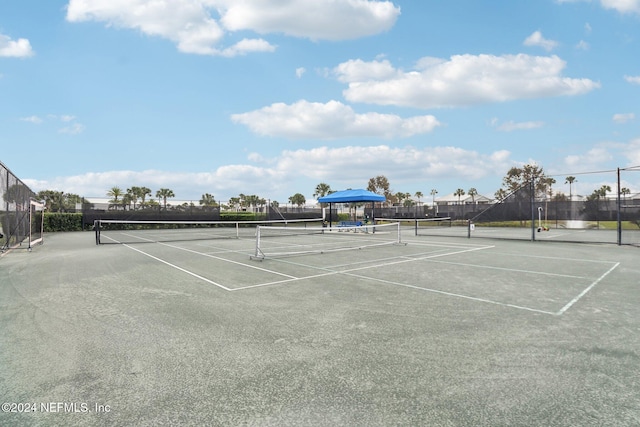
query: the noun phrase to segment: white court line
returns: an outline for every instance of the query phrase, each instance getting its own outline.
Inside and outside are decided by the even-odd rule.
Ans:
[[[585,289],[577,296],[567,304],[559,311],[555,314],[559,316],[565,312],[585,295],[596,285],[600,282],[615,269],[621,264],[618,262],[606,272],[592,283],[592,284]]]
[[[453,255],[470,252],[487,249],[493,248],[495,246],[487,246],[483,247],[479,247],[466,249],[453,252],[435,254],[423,256],[415,258],[404,258],[400,260],[395,261],[373,266],[368,266],[358,267],[351,269],[345,270],[342,272],[348,272],[361,270],[365,269],[376,268],[392,265],[425,260],[446,256]]]
[[[165,246],[166,246],[184,251],[194,253],[203,256],[215,259],[233,264],[241,265],[241,266],[262,271],[289,278],[290,279],[299,279],[298,277],[270,270],[253,265],[231,260],[213,255],[189,249],[169,244],[163,243],[158,243]]]
[[[246,267],[251,268],[278,275],[288,277],[288,279],[271,283],[268,284],[284,283],[299,280],[300,278],[282,273],[277,272],[258,267],[252,265],[230,260],[204,253],[168,244],[157,242],[162,245],[212,258]],[[231,291],[248,288],[247,287],[239,288],[229,288],[221,284],[206,278],[169,262],[126,244],[121,243],[122,245],[139,253],[143,254],[164,264],[183,272],[228,291]],[[248,287],[264,286],[267,284],[261,285],[253,285]],[[117,240],[107,237],[111,240],[115,241]]]
[[[231,291],[232,289],[225,287],[225,286],[206,278],[183,268],[152,255],[126,244],[121,244],[124,246],[151,258],[164,264],[197,278],[227,291]]]
[[[381,282],[387,284],[404,287],[426,292],[433,293],[481,302],[507,307],[550,315],[555,315],[556,313],[538,309],[506,303],[459,294],[427,288],[420,287],[415,285],[406,284],[382,279],[354,274],[348,272],[344,274],[354,277],[370,280]]]
[[[528,311],[557,316],[562,315],[608,275],[621,264],[618,262],[589,286],[557,312],[553,312],[480,298],[433,289],[356,274],[352,272],[366,269],[383,267],[389,265],[425,260],[446,256],[493,248],[496,246],[488,246],[469,248],[453,252],[434,254],[418,257],[404,258],[390,262],[373,266],[363,266],[341,271],[330,271],[320,274],[302,277],[297,277],[258,267],[222,258],[196,251],[172,245],[161,243],[166,246],[205,256],[278,275],[286,276],[288,279],[235,288],[230,288],[140,250],[126,244],[124,246],[192,276],[230,292],[269,286],[341,274],[349,276],[417,290],[486,303]],[[513,269],[440,261],[433,262],[510,271],[516,272],[549,275],[554,276],[584,279],[584,277],[573,276]],[[305,266],[310,269],[316,267]],[[327,268],[319,267],[326,270]]]
[[[508,268],[474,264],[462,263],[446,261],[436,261],[431,262],[437,263],[454,265],[461,266],[474,267],[482,269],[488,269],[504,271],[520,273],[539,275],[579,279],[586,279],[586,277],[547,272],[526,270]]]

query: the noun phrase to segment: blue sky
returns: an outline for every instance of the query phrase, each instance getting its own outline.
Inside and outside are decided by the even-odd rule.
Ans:
[[[102,198],[111,187],[147,186],[153,190],[170,187],[180,200],[197,200],[206,192],[222,202],[240,194],[253,194],[283,203],[296,192],[311,200],[317,183],[327,183],[334,190],[366,187],[369,178],[384,174],[395,192],[429,194],[433,188],[441,195],[473,187],[482,195],[493,196],[509,168],[535,162],[557,178],[556,191],[569,192],[564,176],[640,165],[640,0],[393,0],[245,0],[5,0],[0,3],[0,160],[36,191],[49,189]],[[604,183],[615,187],[614,174],[579,175],[573,193],[589,194]],[[623,186],[640,192],[640,173],[624,175]]]

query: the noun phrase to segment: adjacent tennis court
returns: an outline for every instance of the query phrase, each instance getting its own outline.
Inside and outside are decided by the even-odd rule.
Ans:
[[[16,252],[2,258],[0,384],[7,402],[56,402],[86,404],[87,410],[0,414],[0,425],[123,425],[197,424],[218,425],[632,425],[640,423],[640,343],[635,338],[640,328],[638,248],[627,246],[531,242],[418,235],[409,227],[329,227],[296,224],[221,230],[219,226],[191,229],[102,230],[98,246],[90,233],[54,234],[32,252]]]

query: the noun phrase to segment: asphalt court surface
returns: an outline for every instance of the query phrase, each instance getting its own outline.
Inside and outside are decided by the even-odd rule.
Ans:
[[[263,261],[252,260],[254,240],[249,238],[222,240],[168,242],[123,245],[130,250],[228,291],[239,291],[268,286],[293,285],[307,280],[338,275],[369,280],[375,284],[417,289],[448,296],[551,314],[562,314],[591,288],[617,268],[619,262],[585,258],[573,258],[567,255],[555,256],[546,253],[532,254],[502,251],[494,245],[469,240],[441,242],[423,237],[415,238],[405,231],[402,244],[398,245],[291,256],[279,256],[272,258],[267,254]],[[286,237],[277,237],[267,246],[277,252],[289,247],[295,250],[298,240],[288,245]],[[355,239],[377,240],[375,235],[356,235]],[[320,238],[312,235],[304,237],[311,240]]]
[[[416,426],[601,426],[640,425],[640,291],[640,249],[629,246],[537,242],[415,235],[404,229],[401,244],[318,254],[270,257],[268,253],[300,245],[299,240],[278,237],[264,241],[265,259],[255,260],[255,238],[184,240],[158,235],[142,243],[96,245],[90,232],[47,235],[43,246],[9,253],[0,258],[0,393],[2,402],[15,403],[16,411],[0,412],[0,425],[25,426],[199,425],[242,426]],[[37,403],[37,411],[17,413],[18,403]],[[351,237],[374,242],[390,236],[359,235]]]

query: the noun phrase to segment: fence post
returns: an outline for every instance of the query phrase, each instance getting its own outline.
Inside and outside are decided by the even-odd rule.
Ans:
[[[621,211],[621,187],[620,168],[617,168],[617,244],[620,246],[622,243],[622,232]]]

